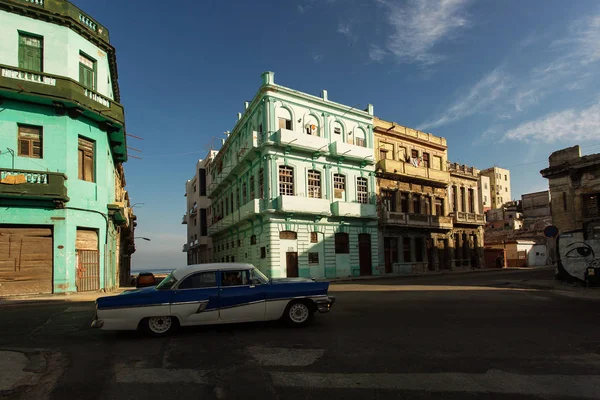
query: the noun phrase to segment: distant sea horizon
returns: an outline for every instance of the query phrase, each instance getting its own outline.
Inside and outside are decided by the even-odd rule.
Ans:
[[[140,274],[138,273],[145,272],[149,272],[155,274],[167,274],[174,270],[176,268],[163,268],[155,267],[153,268],[132,268],[131,273],[133,275]]]

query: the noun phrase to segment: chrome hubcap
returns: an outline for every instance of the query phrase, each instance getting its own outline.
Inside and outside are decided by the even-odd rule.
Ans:
[[[290,307],[289,314],[291,320],[296,323],[301,323],[306,321],[309,315],[309,311],[307,306],[304,304],[300,303],[296,303]]]
[[[164,333],[169,330],[172,324],[171,317],[167,316],[161,317],[153,317],[149,319],[148,324],[149,327],[152,332],[160,334],[160,333]]]

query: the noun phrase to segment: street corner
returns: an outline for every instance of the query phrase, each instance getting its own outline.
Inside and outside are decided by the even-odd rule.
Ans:
[[[46,350],[34,349],[14,349],[0,348],[0,396],[8,396],[27,391],[32,388],[36,391],[53,385],[62,372],[64,364],[60,361],[62,358],[60,353]]]

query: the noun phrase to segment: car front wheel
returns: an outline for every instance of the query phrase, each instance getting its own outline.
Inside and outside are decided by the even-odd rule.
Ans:
[[[285,320],[289,326],[296,327],[305,325],[310,322],[314,314],[314,310],[305,302],[294,302],[289,304],[284,315]]]
[[[166,316],[161,316],[159,317],[151,317],[146,319],[144,325],[146,331],[152,335],[157,336],[165,336],[175,331],[178,325],[176,317]]]

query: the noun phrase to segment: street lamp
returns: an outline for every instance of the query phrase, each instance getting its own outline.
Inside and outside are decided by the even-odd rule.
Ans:
[[[146,241],[150,241],[152,240],[146,237],[134,237],[134,239],[142,239]]]

